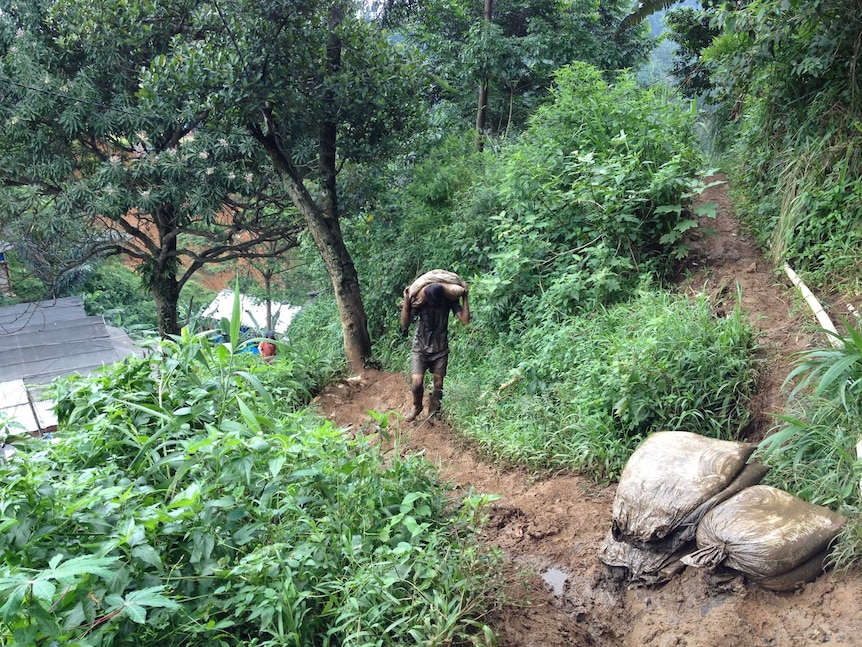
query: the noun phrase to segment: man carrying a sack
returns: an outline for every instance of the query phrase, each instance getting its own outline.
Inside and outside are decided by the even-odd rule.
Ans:
[[[441,404],[444,378],[447,371],[449,351],[448,338],[448,322],[451,311],[462,324],[469,324],[468,287],[459,278],[451,283],[432,282],[421,286],[421,277],[404,291],[401,315],[401,326],[406,329],[418,316],[419,320],[412,343],[411,386],[413,405],[404,418],[409,422],[414,421],[423,410],[424,376],[426,370],[433,374],[433,390],[429,399],[429,417],[438,416]]]

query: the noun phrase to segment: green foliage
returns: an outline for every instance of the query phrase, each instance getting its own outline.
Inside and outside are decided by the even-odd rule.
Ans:
[[[82,299],[87,315],[103,315],[108,323],[121,327],[128,331],[143,330],[153,331],[158,328],[156,309],[152,296],[142,284],[141,278],[118,261],[114,260],[101,264],[83,286]]]
[[[514,321],[535,321],[535,313],[552,311],[563,317],[623,299],[637,287],[642,274],[663,275],[686,251],[682,235],[695,224],[688,207],[692,195],[703,188],[696,178],[700,158],[695,149],[692,105],[678,102],[666,89],[640,90],[630,78],[609,85],[596,68],[576,64],[559,72],[553,102],[538,111],[524,136],[495,150],[474,153],[465,138],[453,135],[428,151],[427,157],[410,168],[396,167],[390,185],[399,187],[381,197],[379,207],[348,233],[352,244],[362,250],[360,272],[370,303],[370,328],[380,334],[395,334],[402,288],[422,272],[437,267],[452,269],[480,286],[479,315],[502,332]],[[389,336],[377,343],[379,349],[393,344]]]
[[[856,453],[856,446],[862,435],[862,332],[847,325],[847,337],[823,331],[840,342],[838,348],[822,348],[799,353],[797,365],[787,378],[785,385],[795,384],[790,396],[791,414],[778,417],[782,425],[761,443],[761,451],[773,467],[768,477],[770,481],[815,504],[858,511],[861,505],[859,484],[862,471]]]
[[[847,0],[819,0],[815,2],[768,0],[717,14],[717,23],[724,31],[703,56],[715,71],[716,100],[724,106],[723,114],[730,122],[723,140],[729,144],[728,156],[730,175],[741,196],[740,205],[759,241],[770,250],[776,261],[787,261],[813,285],[834,287],[837,282],[853,283],[860,271],[858,249],[862,241],[862,190],[856,180],[862,173],[862,158],[858,151],[858,124],[862,110],[857,75],[860,53],[858,45],[862,27],[857,5]]]
[[[465,434],[492,458],[543,469],[566,469],[590,474],[596,479],[611,480],[617,477],[631,452],[646,435],[658,430],[681,429],[721,438],[735,438],[748,420],[747,403],[755,387],[752,331],[738,310],[723,319],[715,319],[705,298],[692,302],[654,290],[642,290],[631,301],[586,315],[557,320],[550,316],[543,324],[526,326],[494,341],[484,329],[473,327],[455,336],[447,386],[447,408]]]
[[[309,360],[309,366],[316,367],[325,378],[317,384],[325,384],[346,371],[346,367],[343,342],[343,333],[334,297],[330,292],[316,297],[302,308],[289,327],[288,332],[290,338],[289,347]]]
[[[665,18],[670,37],[678,46],[673,55],[673,65],[669,73],[675,78],[678,87],[685,96],[694,97],[704,96],[714,88],[710,76],[710,70],[701,59],[701,54],[721,32],[716,27],[712,26],[710,13],[702,9],[688,6],[674,8],[666,13]],[[708,0],[706,6],[713,5]]]
[[[604,70],[613,71],[635,67],[645,59],[650,44],[642,30],[632,29],[623,34],[614,34],[617,24],[630,7],[630,2],[614,0],[602,3],[601,7],[592,2],[573,2],[502,0],[495,3],[490,21],[484,19],[482,2],[419,2],[408,15],[398,14],[398,5],[388,16],[421,45],[428,54],[434,93],[432,97],[436,111],[449,114],[453,128],[475,123],[477,87],[481,84],[488,86],[487,132],[497,136],[505,136],[523,130],[532,112],[548,98],[553,76],[556,70],[575,61],[584,61]]]
[[[234,332],[230,346],[212,344],[205,333],[194,335],[185,330],[180,338],[155,343],[148,358],[127,360],[90,378],[76,378],[54,384],[60,427],[52,442],[34,438],[18,445],[16,457],[0,466],[0,645],[49,643],[97,647],[128,645],[392,645],[461,642],[485,630],[480,619],[488,602],[490,557],[479,551],[470,536],[487,498],[469,497],[454,509],[428,463],[418,457],[381,459],[373,441],[350,441],[343,432],[301,410],[321,376],[316,358],[305,358],[285,347],[274,363],[265,365],[249,354],[231,352],[239,336]]]
[[[498,178],[500,211],[489,215],[488,255],[493,261],[488,291],[495,304],[495,318],[503,322],[514,313],[533,313],[551,308],[565,315],[621,300],[635,288],[642,274],[652,272],[659,275],[686,252],[681,235],[696,224],[686,213],[686,203],[698,183],[693,179],[699,159],[693,143],[693,110],[677,103],[663,89],[640,90],[629,77],[609,86],[594,68],[577,64],[558,73],[554,103],[538,110],[522,142],[507,152]]]
[[[355,252],[358,271],[362,279],[363,295],[370,328],[376,336],[397,327],[400,300],[404,287],[422,272],[437,267],[456,267],[462,270],[466,265],[461,259],[477,246],[476,236],[482,228],[481,222],[466,216],[452,217],[463,208],[468,197],[480,188],[485,156],[472,149],[472,133],[453,133],[442,139],[417,161],[392,164],[387,171],[394,176],[391,183],[379,182],[379,192],[363,210],[363,217],[351,219],[345,223],[345,234]],[[412,180],[402,189],[398,186],[407,182],[407,176]]]
[[[45,295],[45,285],[27,269],[26,265],[14,250],[10,250],[6,252],[7,265],[11,278],[11,283],[14,296],[7,296],[0,293],[0,305],[12,305],[16,303],[38,301]]]

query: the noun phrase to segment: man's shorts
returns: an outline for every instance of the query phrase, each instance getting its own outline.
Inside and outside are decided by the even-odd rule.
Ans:
[[[447,370],[449,353],[447,353],[432,359],[424,353],[418,352],[413,352],[412,357],[411,370],[413,375],[418,375],[423,374],[426,370],[435,375],[445,377]]]

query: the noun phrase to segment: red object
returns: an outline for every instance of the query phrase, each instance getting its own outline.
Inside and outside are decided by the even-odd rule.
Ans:
[[[261,356],[265,358],[276,356],[277,348],[275,344],[269,341],[262,341],[259,345],[259,351]]]

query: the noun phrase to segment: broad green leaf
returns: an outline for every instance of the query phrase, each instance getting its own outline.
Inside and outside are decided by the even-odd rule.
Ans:
[[[411,492],[406,495],[403,499],[400,505],[400,512],[405,513],[410,512],[414,507],[414,502],[424,496],[422,493],[416,492]]]
[[[134,623],[143,624],[146,622],[146,612],[144,608],[136,604],[125,604],[123,611]]]
[[[279,455],[268,460],[268,465],[272,478],[274,479],[277,477],[284,465],[286,460],[284,456]]]
[[[248,427],[257,433],[261,433],[262,429],[256,415],[245,403],[238,393],[236,399],[241,414]]]
[[[73,558],[52,569],[51,570],[51,576],[61,581],[80,575],[89,574],[108,579],[112,577],[114,573],[114,569],[110,568],[116,566],[118,561],[118,557],[98,557],[91,555],[85,555]]]
[[[38,579],[32,582],[31,593],[32,597],[43,602],[52,603],[54,595],[56,591],[56,586],[50,581],[43,579]]]
[[[687,220],[682,220],[676,224],[674,228],[678,231],[683,232],[687,231],[698,226],[697,221],[690,219],[685,219]]]
[[[7,592],[7,599],[0,609],[0,619],[8,621],[13,618],[20,607],[29,588],[29,584],[23,584],[15,587],[11,592]]]
[[[15,525],[19,523],[17,519],[5,518],[0,520],[0,536],[4,533],[10,528]]]
[[[160,569],[162,567],[162,563],[159,552],[152,546],[148,544],[144,544],[133,547],[132,556],[148,564]]]
[[[170,502],[167,507],[169,510],[193,505],[200,499],[200,485],[197,483],[193,483],[176,495]]]
[[[718,204],[711,202],[702,204],[695,209],[695,213],[700,216],[711,218],[715,218],[717,215]]]
[[[82,602],[78,602],[66,616],[63,622],[63,631],[69,631],[82,625],[86,620],[86,616],[84,611]]]
[[[425,524],[418,524],[414,517],[408,515],[404,517],[403,524],[411,534],[411,538],[414,538],[423,531]]]
[[[270,411],[271,415],[275,415],[275,406],[271,395],[269,392],[258,379],[257,377],[245,371],[239,371],[236,373],[249,382],[261,396]]]
[[[127,603],[132,603],[146,607],[156,607],[172,609],[178,609],[180,604],[162,594],[166,587],[160,585],[130,592],[124,597]]]

